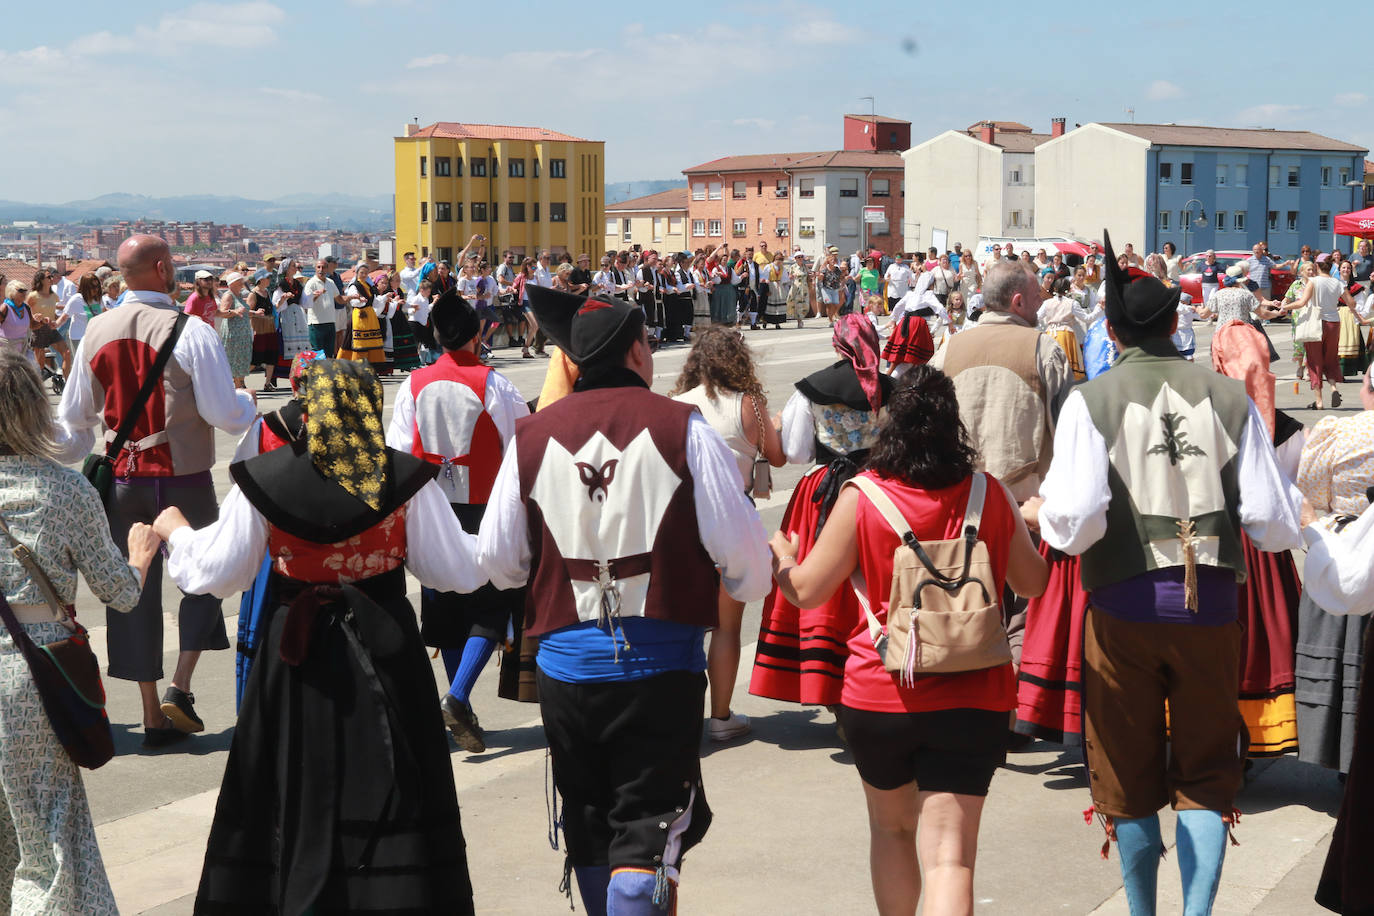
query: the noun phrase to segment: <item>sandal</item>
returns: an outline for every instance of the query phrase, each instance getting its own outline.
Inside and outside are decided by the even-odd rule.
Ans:
[[[522,351],[522,358],[527,359],[533,359],[535,358],[533,354],[527,350]]]
[[[1339,391],[1333,388],[1331,400],[1331,408],[1334,409],[1341,406],[1343,400]]]

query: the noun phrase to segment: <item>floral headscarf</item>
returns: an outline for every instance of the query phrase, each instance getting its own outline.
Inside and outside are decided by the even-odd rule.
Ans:
[[[375,510],[380,510],[388,481],[389,466],[381,418],[383,398],[381,384],[365,363],[333,359],[316,359],[308,363],[302,387],[307,419],[308,447],[312,463],[318,471]]]
[[[881,393],[879,385],[879,344],[877,332],[871,321],[865,316],[851,313],[840,317],[836,322],[832,338],[832,345],[851,365],[870,404],[875,411],[881,407]]]

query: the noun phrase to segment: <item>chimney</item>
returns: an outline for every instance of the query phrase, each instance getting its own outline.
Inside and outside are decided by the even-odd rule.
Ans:
[[[1056,138],[1064,135],[1065,131],[1065,117],[1052,118],[1051,127],[1051,137]]]
[[[418,123],[414,122],[407,122],[405,125],[405,131],[404,136],[409,137],[415,135],[419,129]]]
[[[980,126],[980,139],[986,144],[993,145],[995,137],[995,129],[992,121],[984,121]]]

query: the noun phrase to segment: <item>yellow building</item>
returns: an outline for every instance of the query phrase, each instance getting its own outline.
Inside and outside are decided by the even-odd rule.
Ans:
[[[486,235],[489,259],[507,248],[523,256],[546,248],[556,254],[589,252],[595,261],[603,250],[604,142],[586,140],[540,128],[438,122],[428,126],[406,125],[406,135],[395,138],[395,215],[397,256],[412,250],[420,257],[428,253],[440,260],[451,260],[473,234]]]
[[[605,232],[604,243],[607,250],[623,250],[637,247],[643,250],[654,249],[662,254],[688,250],[687,223],[687,189],[685,186],[605,206]]]

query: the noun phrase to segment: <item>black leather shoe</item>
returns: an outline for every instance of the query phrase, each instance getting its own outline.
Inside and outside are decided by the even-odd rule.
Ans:
[[[206,725],[197,715],[194,708],[194,695],[169,685],[164,695],[160,710],[171,720],[176,729],[188,734],[203,731]]]
[[[440,703],[444,722],[457,742],[464,750],[474,753],[483,753],[486,749],[483,732],[475,715],[468,705],[464,704],[450,693],[445,692]]]

